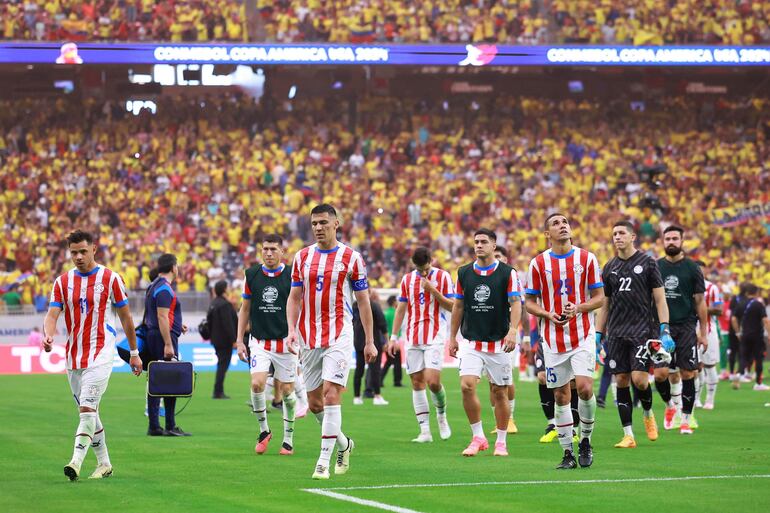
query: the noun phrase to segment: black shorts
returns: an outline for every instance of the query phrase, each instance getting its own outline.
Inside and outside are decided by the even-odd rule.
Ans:
[[[649,352],[646,346],[648,337],[608,337],[606,344],[607,354],[605,365],[608,367],[611,374],[627,374],[634,371],[648,372],[651,361]]]
[[[674,324],[670,325],[671,336],[676,345],[669,368],[673,370],[679,369],[690,370],[697,370],[699,362],[698,345],[695,323],[686,323],[684,324]]]
[[[537,348],[535,354],[535,373],[536,375],[541,372],[545,373],[545,364],[544,359],[543,348],[542,344],[546,342],[544,340],[540,340],[537,345]]]

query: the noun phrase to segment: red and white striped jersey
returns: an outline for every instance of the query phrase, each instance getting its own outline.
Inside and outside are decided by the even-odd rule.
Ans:
[[[97,266],[91,271],[85,274],[73,269],[57,278],[54,283],[49,305],[63,309],[68,338],[66,351],[67,357],[66,361],[67,369],[83,369],[104,364],[111,364],[114,358],[117,332],[115,326],[116,309],[128,304],[128,299],[124,283],[119,274],[101,266]]]
[[[319,249],[316,243],[299,251],[295,256],[292,268],[292,287],[303,287],[302,303],[297,328],[304,349],[326,348],[334,345],[340,337],[346,334],[352,339],[352,314],[353,292],[369,289],[365,264],[360,253],[345,245],[339,243],[334,249],[326,250]]]
[[[564,304],[569,301],[577,306],[590,300],[590,291],[603,286],[600,267],[594,254],[581,248],[575,246],[565,255],[556,255],[549,249],[533,259],[530,263],[525,294],[541,296],[542,307],[549,312],[561,313]],[[563,353],[574,349],[586,341],[594,342],[594,316],[591,311],[575,315],[565,326],[558,326],[549,319],[540,319],[540,335],[546,342],[544,350],[557,353]]]
[[[441,308],[438,300],[422,288],[423,276],[416,270],[405,275],[401,281],[399,301],[407,303],[407,317],[406,340],[408,344],[415,345],[442,344],[448,339],[449,331],[449,312]],[[445,298],[453,298],[454,290],[451,277],[446,271],[432,267],[427,278]]]
[[[705,295],[704,299],[706,304],[707,309],[715,308],[721,306],[723,302],[721,291],[717,285],[705,279]],[[717,321],[716,316],[708,315],[708,321],[707,332],[710,333],[714,327]]]

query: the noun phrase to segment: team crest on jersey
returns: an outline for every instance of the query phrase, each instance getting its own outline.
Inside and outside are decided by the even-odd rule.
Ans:
[[[613,359],[612,358],[609,362],[609,366],[611,369],[615,369],[617,365],[615,360]]]
[[[272,286],[268,286],[263,289],[262,295],[262,299],[265,303],[269,303],[271,304],[275,302],[278,298],[279,294],[278,289]]]
[[[578,264],[576,264],[573,269],[575,274],[581,274],[584,272],[584,268],[582,265]]]
[[[643,271],[643,267],[640,265],[636,265],[633,270],[635,274],[641,274]]]
[[[345,264],[341,263],[343,262],[338,262],[336,263],[335,263],[333,268],[335,272],[341,272],[345,270]]]
[[[101,283],[97,283],[94,287],[94,292],[96,293],[100,293],[104,291],[104,285]]]
[[[474,291],[474,298],[476,302],[482,303],[486,302],[489,298],[491,294],[491,289],[486,285],[483,284],[476,287]]]
[[[664,287],[669,290],[672,290],[677,288],[679,284],[679,281],[677,276],[674,275],[670,275],[665,278],[664,283]]]

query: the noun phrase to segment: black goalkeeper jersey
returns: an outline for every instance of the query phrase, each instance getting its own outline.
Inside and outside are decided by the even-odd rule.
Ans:
[[[656,260],[641,251],[638,251],[626,260],[614,256],[605,266],[603,272],[604,290],[609,302],[609,308],[606,329],[606,336],[613,337],[650,338],[657,336],[656,323],[656,310],[652,290],[664,286]]]

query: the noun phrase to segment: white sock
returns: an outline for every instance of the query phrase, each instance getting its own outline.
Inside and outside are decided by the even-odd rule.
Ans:
[[[507,440],[507,430],[503,430],[497,429],[496,432],[497,434],[497,438],[496,443],[501,443],[505,445]]]
[[[596,407],[596,400],[594,394],[590,399],[586,401],[579,399],[578,404],[578,410],[580,418],[580,439],[587,438],[590,442],[592,433],[594,428],[594,422]]]
[[[553,426],[555,426],[556,425],[555,420],[554,418],[549,418],[551,419],[547,419],[547,424]]]
[[[266,408],[266,392],[254,392],[252,389],[251,396],[253,410],[259,423],[260,433],[269,431],[269,429]]]
[[[535,366],[531,365],[529,365],[527,371],[528,371],[527,374],[528,377],[534,377],[536,373],[535,372]]]
[[[80,412],[80,421],[76,432],[73,452],[72,461],[78,464],[82,464],[91,443],[93,439],[96,428],[96,412]]]
[[[97,465],[111,466],[110,460],[106,443],[106,439],[103,425],[102,424],[98,413],[97,411],[95,422],[95,430],[91,445],[97,459]]]
[[[616,382],[613,381],[611,384],[611,392],[615,403],[616,401],[617,403],[617,386]]]
[[[430,413],[426,390],[418,390],[420,391],[413,390],[412,393],[413,406],[416,417],[421,433],[425,434],[430,433],[429,413]]]
[[[681,418],[681,424],[689,424],[690,418],[691,418],[691,414],[682,413]]]
[[[337,440],[341,432],[341,405],[330,405],[324,407],[321,428],[321,452],[318,460],[318,464],[328,468],[331,457],[334,451]]]
[[[298,401],[298,406],[302,409],[308,408],[308,403],[307,392],[304,381],[304,374],[298,374],[295,381],[295,386],[294,390]]]
[[[510,401],[509,399],[510,413],[510,418],[513,419],[514,419],[515,400],[516,399],[511,399]]]
[[[718,376],[716,367],[710,367],[705,369],[705,378],[707,391],[707,395],[706,402],[713,404],[714,402],[716,392],[718,383]]]
[[[559,441],[562,448],[565,450],[573,451],[573,444],[572,440],[573,436],[572,430],[573,426],[572,410],[570,404],[563,405],[555,404],[554,410],[555,414],[555,423]]]
[[[673,405],[676,409],[677,413],[681,413],[682,404],[681,399],[682,387],[682,383],[680,380],[679,382],[671,385],[671,400]]]
[[[266,380],[265,391],[264,390],[266,401],[273,401],[274,397],[274,380],[273,376],[268,376]]]
[[[296,393],[293,391],[284,397],[283,404],[284,437],[283,442],[293,447],[293,438],[295,418],[295,408],[297,400]]]
[[[623,427],[624,435],[634,437],[632,426],[628,425],[630,426],[625,426]]]
[[[485,438],[485,436],[482,425],[482,421],[470,425],[472,432],[473,437]]]
[[[701,391],[703,387],[704,381],[704,371],[699,371],[695,379],[695,402],[700,401]]]

